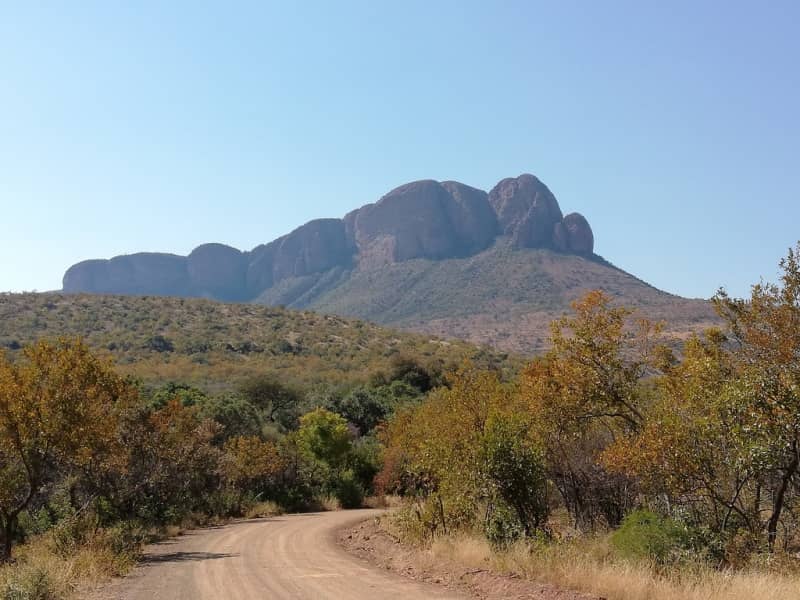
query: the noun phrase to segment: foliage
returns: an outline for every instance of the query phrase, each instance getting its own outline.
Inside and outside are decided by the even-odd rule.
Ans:
[[[342,472],[337,478],[335,482],[335,496],[338,501],[341,508],[345,509],[358,508],[362,506],[364,497],[364,491],[361,485],[353,471],[348,469]]]
[[[301,402],[301,394],[295,389],[284,384],[272,375],[259,375],[248,378],[240,385],[239,392],[242,397],[260,412],[262,420],[277,424],[285,430],[294,428],[297,420],[297,410]]]
[[[783,543],[787,550],[798,527],[793,515],[798,503],[798,473],[800,469],[800,269],[797,246],[781,263],[781,285],[759,284],[753,287],[749,301],[733,299],[721,291],[716,298],[716,306],[727,325],[726,332],[711,330],[702,338],[694,337],[687,343],[684,360],[667,371],[660,383],[661,394],[649,414],[648,423],[639,434],[620,441],[607,452],[606,464],[639,478],[651,496],[663,495],[673,504],[685,506],[693,522],[709,526],[729,549],[725,555],[736,555],[744,539],[752,552],[762,545],[774,550],[780,529],[784,532]]]
[[[114,432],[117,410],[132,397],[131,391],[122,379],[112,371],[109,365],[92,356],[84,344],[74,341],[62,340],[55,344],[41,342],[24,350],[24,360],[19,363],[11,363],[0,354],[0,559],[9,559],[20,513],[45,494],[57,477],[80,472],[91,474],[117,465],[120,451]]]
[[[521,376],[521,390],[537,420],[537,427],[545,446],[549,474],[578,527],[593,528],[599,523],[616,526],[634,501],[635,488],[626,476],[608,472],[599,460],[601,452],[617,438],[639,430],[644,420],[644,404],[646,395],[640,381],[655,365],[663,362],[667,352],[654,346],[653,339],[659,328],[644,320],[637,322],[635,336],[626,326],[631,311],[612,306],[610,298],[596,290],[573,304],[575,315],[555,321],[552,328],[552,349],[542,357],[534,360]]]
[[[233,487],[251,490],[258,492],[266,491],[274,486],[276,478],[283,470],[284,464],[277,447],[273,442],[261,440],[258,436],[238,436],[229,439],[225,444],[221,461],[221,473],[224,481]]]
[[[352,449],[352,441],[353,435],[344,418],[323,408],[319,408],[301,417],[297,434],[301,447],[311,456],[315,459],[334,469],[341,467]]]
[[[646,510],[636,510],[627,515],[620,526],[611,537],[611,542],[618,554],[624,558],[638,560],[651,560],[661,564],[678,557],[681,550],[687,546],[689,540],[688,531],[673,520]]]
[[[517,520],[521,526],[525,535],[530,536],[544,525],[549,512],[547,501],[547,484],[543,454],[538,446],[527,440],[527,423],[518,415],[509,416],[495,414],[489,419],[484,436],[483,447],[485,467],[498,497],[516,513]]]
[[[546,485],[540,451],[536,440],[530,437],[531,423],[510,389],[502,384],[494,372],[480,371],[467,365],[450,378],[449,387],[436,390],[422,404],[399,411],[382,436],[386,444],[383,472],[377,478],[382,491],[403,491],[417,496],[422,502],[417,514],[425,529],[434,533],[478,525],[482,508],[485,520],[490,519],[497,506],[509,506],[521,528],[529,536],[542,525],[547,514]]]
[[[148,386],[157,387],[173,381],[190,385],[210,394],[235,391],[245,380],[256,376],[273,375],[283,384],[296,389],[310,389],[321,384],[343,389],[365,384],[377,373],[391,373],[393,356],[409,356],[435,377],[449,366],[480,354],[508,375],[520,365],[519,358],[459,341],[444,342],[429,336],[392,331],[372,324],[339,317],[251,304],[226,304],[200,299],[158,297],[27,294],[0,294],[0,348],[6,347],[12,356],[18,356],[21,348],[44,337],[79,336],[93,352],[114,360],[121,374],[135,376]],[[172,352],[159,352],[149,343],[154,336],[160,336],[173,345]]]

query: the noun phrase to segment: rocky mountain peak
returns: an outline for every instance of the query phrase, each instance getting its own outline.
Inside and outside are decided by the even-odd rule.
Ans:
[[[116,257],[109,260],[90,260],[71,266],[64,276],[63,289],[68,292],[201,296],[227,300],[253,300],[278,283],[338,269],[370,269],[414,259],[439,260],[470,256],[485,250],[500,236],[510,236],[514,248],[548,248],[565,253],[587,255],[593,254],[593,233],[586,219],[576,212],[563,217],[556,198],[544,183],[531,174],[503,179],[489,193],[454,181],[439,182],[431,180],[414,181],[391,190],[376,202],[352,211],[342,219],[318,219],[305,224],[284,236],[245,253],[224,244],[203,244],[185,257],[166,254],[145,253]]]

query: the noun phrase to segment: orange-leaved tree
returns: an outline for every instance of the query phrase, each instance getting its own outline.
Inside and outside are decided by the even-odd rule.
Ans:
[[[114,372],[109,364],[93,356],[82,342],[64,339],[54,343],[43,342],[24,348],[21,360],[15,364],[0,354],[0,559],[7,560],[10,556],[20,513],[28,507],[54,483],[55,479],[71,472],[97,473],[124,462],[123,453],[116,435],[116,417],[118,406],[136,397],[136,390]]]
[[[599,460],[603,450],[621,436],[632,435],[643,426],[647,392],[641,381],[668,355],[654,340],[660,328],[646,320],[630,323],[631,310],[613,306],[610,297],[599,291],[592,291],[572,304],[574,315],[564,317],[552,323],[551,350],[531,363],[522,374],[520,390],[526,400],[546,449],[549,474],[578,527],[593,527],[599,520],[615,527],[636,498],[632,481],[623,475],[608,472]]]
[[[684,362],[668,371],[662,382],[662,397],[650,413],[648,424],[636,438],[625,440],[607,453],[608,465],[642,478],[652,493],[661,492],[671,501],[690,506],[699,521],[728,536],[742,528],[753,536],[763,535],[768,548],[773,550],[781,524],[788,544],[797,528],[793,514],[798,506],[800,475],[800,244],[781,261],[782,277],[779,285],[761,283],[752,287],[750,299],[734,299],[721,290],[715,298],[715,306],[726,326],[725,331],[707,331],[705,339],[693,338],[686,344]]]

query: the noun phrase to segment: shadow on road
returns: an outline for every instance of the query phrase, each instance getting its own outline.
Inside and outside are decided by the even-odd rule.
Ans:
[[[147,555],[143,557],[141,563],[146,564],[174,563],[187,562],[195,562],[235,557],[239,556],[239,554],[203,552],[175,552],[155,555]]]

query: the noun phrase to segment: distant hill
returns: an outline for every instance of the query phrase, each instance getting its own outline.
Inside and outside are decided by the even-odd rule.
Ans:
[[[638,315],[667,322],[666,336],[679,339],[715,323],[716,318],[708,301],[687,299],[665,293],[596,257],[569,256],[543,249],[514,249],[508,238],[500,238],[491,248],[468,258],[439,260],[415,259],[371,270],[335,270],[316,275],[286,279],[260,296],[258,302],[306,308],[325,313],[349,315],[387,325],[452,338],[457,338],[525,354],[535,353],[545,349],[551,321],[567,312],[569,302],[591,289],[602,289],[622,304],[635,309]]]
[[[419,181],[400,186],[374,203],[361,207],[342,218],[313,220],[279,239],[246,252],[216,243],[200,246],[186,257],[156,253],[143,253],[102,260],[88,260],[70,267],[63,278],[63,290],[69,293],[122,294],[197,297],[301,308],[371,320],[377,323],[474,341],[528,354],[543,349],[550,321],[567,310],[569,301],[589,289],[603,289],[623,303],[640,309],[645,316],[669,321],[669,332],[677,338],[715,321],[710,306],[705,301],[684,299],[658,290],[593,254],[595,236],[587,220],[577,212],[564,216],[553,193],[532,174],[501,180],[489,193],[455,182]]]
[[[247,376],[269,372],[278,374],[282,380],[311,388],[315,385],[350,385],[364,382],[377,373],[387,371],[397,357],[408,357],[425,366],[445,371],[467,359],[506,370],[516,368],[521,360],[487,348],[478,348],[465,342],[441,340],[417,334],[399,332],[352,319],[250,304],[226,304],[200,299],[152,297],[42,294],[0,294],[0,349],[15,355],[22,346],[42,338],[81,336],[96,352],[114,359],[121,371],[153,384],[176,381],[198,385],[210,391],[225,390]]]

